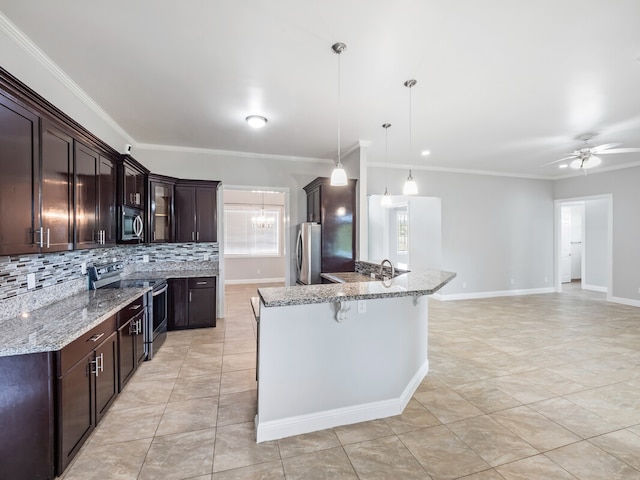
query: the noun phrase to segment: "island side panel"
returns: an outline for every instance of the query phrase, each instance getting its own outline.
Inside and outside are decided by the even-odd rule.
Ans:
[[[326,303],[277,307],[261,306],[258,393],[258,442],[366,420],[399,414],[428,370],[428,299],[423,295],[415,302],[413,296],[365,300],[366,313],[358,313],[357,301],[344,302],[349,310],[341,323],[336,321],[336,303]]]

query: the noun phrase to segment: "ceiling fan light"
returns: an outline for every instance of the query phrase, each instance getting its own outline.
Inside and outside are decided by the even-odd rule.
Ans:
[[[582,168],[587,169],[589,169],[597,166],[601,164],[601,162],[602,162],[600,158],[596,156],[590,156],[583,164]]]

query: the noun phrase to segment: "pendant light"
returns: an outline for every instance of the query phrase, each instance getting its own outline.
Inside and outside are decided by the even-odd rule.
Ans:
[[[338,133],[337,137],[338,141],[337,163],[331,175],[330,185],[335,186],[343,186],[347,185],[347,176],[341,162],[340,141],[340,136],[341,104],[341,88],[340,55],[346,48],[346,44],[339,42],[332,45],[332,51],[338,55]]]
[[[417,81],[414,79],[410,79],[412,80],[407,80],[404,84],[405,87],[409,88],[409,159],[411,158],[412,148],[412,113],[411,88],[416,85]],[[411,169],[409,175],[405,184],[403,188],[403,195],[416,195],[418,191],[417,185],[414,179],[413,180]]]
[[[381,126],[385,129],[385,190],[383,196],[381,200],[381,207],[391,207],[391,199],[389,195],[386,183],[388,178],[388,129],[392,124],[386,123]]]

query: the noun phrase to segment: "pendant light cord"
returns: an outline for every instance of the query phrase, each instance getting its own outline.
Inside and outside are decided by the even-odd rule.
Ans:
[[[338,146],[338,160],[337,165],[341,167],[341,133],[340,135],[341,129],[341,69],[340,54],[338,54],[338,130],[337,134]]]

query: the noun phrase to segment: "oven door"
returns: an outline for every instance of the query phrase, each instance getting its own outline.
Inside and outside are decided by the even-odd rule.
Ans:
[[[168,309],[168,284],[164,281],[162,284],[154,286],[154,289],[152,293],[152,336],[150,352],[151,356],[156,353],[165,340],[167,333]]]

